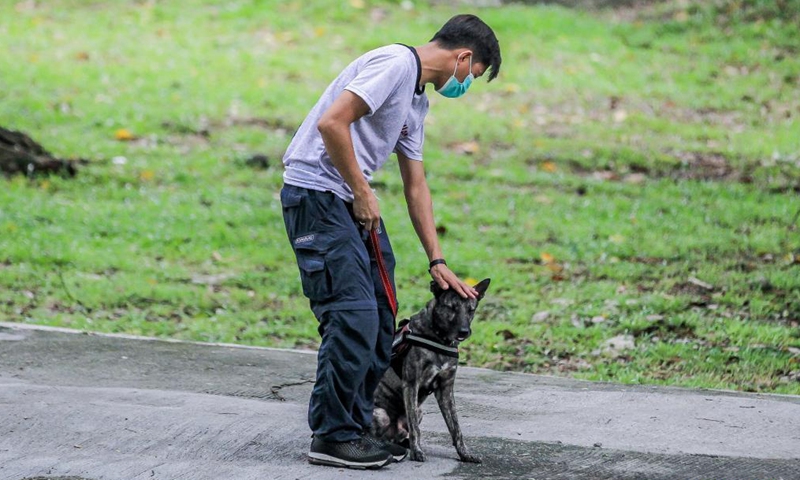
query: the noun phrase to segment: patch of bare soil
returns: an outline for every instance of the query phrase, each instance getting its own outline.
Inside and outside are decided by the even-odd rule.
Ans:
[[[680,160],[680,165],[673,172],[666,172],[668,176],[679,179],[690,180],[719,180],[736,181],[746,183],[752,183],[752,178],[749,172],[734,169],[724,155],[714,152],[692,152],[674,151],[670,154]]]
[[[644,183],[648,180],[667,178],[677,180],[725,182],[731,182],[749,184],[758,182],[764,185],[766,190],[772,193],[800,193],[800,166],[787,162],[781,165],[770,165],[769,160],[763,163],[735,164],[723,153],[712,151],[692,151],[670,150],[663,153],[675,161],[661,161],[646,165],[641,163],[613,165],[595,170],[585,163],[574,159],[558,160],[547,158],[530,158],[527,163],[543,171],[567,170],[576,175],[602,181],[611,181],[638,184]]]
[[[29,176],[53,174],[53,173],[72,177],[77,174],[77,164],[89,163],[82,159],[61,159],[54,156],[38,143],[25,133],[0,127],[0,171],[8,176],[19,174]]]

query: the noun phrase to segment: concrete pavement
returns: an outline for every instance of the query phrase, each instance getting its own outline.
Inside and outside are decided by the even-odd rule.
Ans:
[[[394,478],[654,479],[720,478],[729,479],[800,479],[800,397],[608,384],[460,367],[455,395],[467,445],[484,459],[483,465],[461,464],[458,460],[435,401],[426,402],[422,430],[427,463],[404,462],[376,471],[353,471],[308,465],[305,456],[311,438],[304,415],[314,375],[314,353],[227,345],[189,343],[100,334],[0,322],[0,480],[45,478],[62,480],[283,479]]]

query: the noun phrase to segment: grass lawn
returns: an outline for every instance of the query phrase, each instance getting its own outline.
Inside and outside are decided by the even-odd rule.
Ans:
[[[462,357],[468,365],[598,380],[800,394],[800,64],[797,17],[726,21],[708,8],[684,1],[633,9],[589,12],[552,6],[513,5],[472,10],[493,26],[501,42],[504,62],[496,82],[477,81],[463,99],[447,100],[430,91],[431,109],[426,129],[426,164],[445,254],[451,267],[465,279],[493,278]],[[423,44],[458,9],[438,3],[355,0],[346,1],[188,0],[183,2],[54,0],[47,2],[1,2],[0,12],[0,125],[28,133],[57,156],[90,159],[75,178],[0,178],[0,316],[2,320],[205,341],[299,348],[317,347],[316,322],[302,294],[297,268],[284,231],[278,193],[282,182],[280,158],[292,134],[330,80],[359,53],[389,43]],[[407,217],[399,174],[393,160],[374,182],[398,259],[397,281],[401,316],[411,315],[429,299],[427,261]],[[256,168],[245,161],[256,153],[268,156],[269,168]]]

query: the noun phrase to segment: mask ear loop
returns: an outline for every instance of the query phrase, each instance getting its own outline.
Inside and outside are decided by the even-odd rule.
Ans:
[[[457,74],[458,64],[459,58],[457,56],[457,60],[454,69],[453,75],[455,78],[456,72]]]

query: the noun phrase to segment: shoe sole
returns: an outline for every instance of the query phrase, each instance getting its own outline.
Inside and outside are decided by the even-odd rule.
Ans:
[[[392,462],[397,463],[401,462],[402,461],[407,457],[408,453],[406,451],[406,453],[400,456],[392,456]]]
[[[317,453],[308,453],[308,459],[309,463],[317,465],[332,466],[336,467],[362,470],[367,469],[379,469],[393,462],[393,456],[386,459],[372,462],[353,462],[344,460],[328,455]]]

